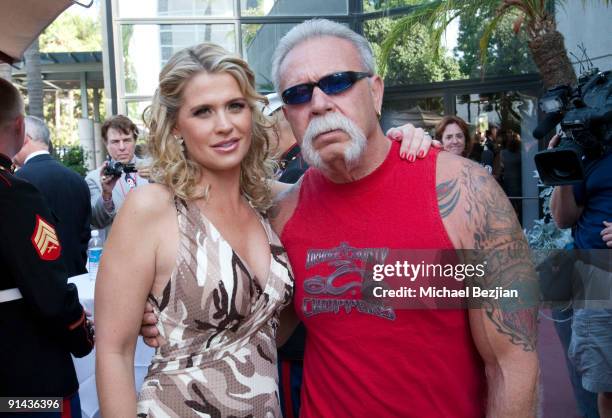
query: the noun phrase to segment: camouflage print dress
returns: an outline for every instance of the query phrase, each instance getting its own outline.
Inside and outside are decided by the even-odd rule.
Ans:
[[[160,297],[149,296],[159,320],[158,329],[167,342],[157,349],[139,395],[137,408],[139,417],[281,417],[279,401],[275,337],[280,309],[291,301],[293,280],[285,251],[266,219],[260,219],[269,238],[271,252],[270,273],[262,288],[249,271],[248,267],[237,255],[212,224],[200,212],[194,204],[177,201],[180,241],[177,263],[167,286]]]

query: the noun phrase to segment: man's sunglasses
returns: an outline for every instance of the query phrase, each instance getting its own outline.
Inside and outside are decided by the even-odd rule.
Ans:
[[[300,84],[289,88],[282,92],[282,99],[285,104],[292,105],[302,104],[310,101],[315,87],[319,87],[325,94],[330,95],[338,94],[348,89],[358,81],[364,78],[371,77],[371,73],[348,71],[332,73],[322,78],[317,82]]]

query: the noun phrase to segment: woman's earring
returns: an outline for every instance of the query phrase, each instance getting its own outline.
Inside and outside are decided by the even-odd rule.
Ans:
[[[175,140],[176,140],[180,147],[182,153],[184,153],[185,152],[184,139],[182,136],[174,135]]]

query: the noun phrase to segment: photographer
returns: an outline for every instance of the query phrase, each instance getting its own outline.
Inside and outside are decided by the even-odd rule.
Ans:
[[[595,299],[605,299],[592,301],[588,295],[584,298],[585,305],[584,309],[575,309],[572,320],[568,354],[573,368],[572,373],[578,377],[578,383],[588,392],[597,393],[598,414],[603,417],[612,416],[612,311],[609,298],[610,276],[609,261],[606,266],[578,260],[575,271],[580,272],[583,285],[586,290],[597,283],[607,283],[608,290]],[[585,173],[585,179],[581,184],[556,186],[552,195],[551,210],[555,223],[561,228],[573,228],[574,249],[606,249],[612,240],[610,224],[608,221],[612,220],[612,153],[608,153],[591,163]],[[582,409],[589,409],[587,396],[579,396]],[[560,139],[556,135],[549,144],[549,148],[555,147]],[[594,302],[599,304],[591,307]]]
[[[103,140],[110,158],[99,168],[88,173],[86,179],[91,195],[92,217],[92,225],[97,228],[106,228],[107,234],[115,216],[130,190],[140,185],[149,183],[145,177],[149,177],[147,171],[142,169],[136,171],[135,167],[141,164],[141,160],[135,157],[135,149],[138,130],[135,124],[128,118],[122,115],[118,115],[106,120],[102,126],[101,131]]]

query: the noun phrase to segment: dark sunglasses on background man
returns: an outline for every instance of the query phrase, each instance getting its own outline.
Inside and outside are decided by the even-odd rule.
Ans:
[[[348,89],[358,81],[364,78],[371,77],[371,73],[348,71],[333,73],[328,75],[313,83],[305,83],[290,87],[282,92],[282,99],[285,104],[292,105],[302,104],[310,101],[315,87],[319,87],[325,94],[330,95],[338,94]]]

